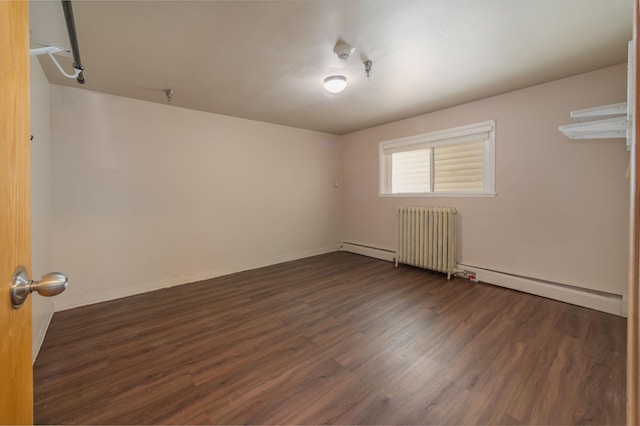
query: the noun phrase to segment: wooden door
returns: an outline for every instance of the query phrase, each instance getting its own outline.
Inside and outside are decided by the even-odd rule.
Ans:
[[[30,160],[28,22],[28,1],[0,1],[0,424],[24,424],[33,422],[33,382],[31,348],[31,303],[29,299],[20,309],[13,309],[9,293],[11,278],[16,267],[23,264],[29,271],[31,266],[30,237]]]
[[[640,0],[634,2],[634,30],[636,74],[635,84],[636,110],[631,112],[635,118],[635,141],[631,158],[632,177],[631,184],[631,233],[629,295],[627,329],[627,424],[638,425],[640,404],[639,393],[639,361],[640,341],[639,337],[640,329],[639,317],[640,299],[640,185],[640,112],[638,108],[638,102],[640,102],[640,85],[638,85],[638,73],[640,69],[640,44],[637,37],[640,32]]]

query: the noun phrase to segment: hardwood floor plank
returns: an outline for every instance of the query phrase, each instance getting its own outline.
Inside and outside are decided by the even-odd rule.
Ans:
[[[625,320],[614,316],[502,288],[455,279],[448,281],[444,275],[342,252],[337,252],[56,313],[34,368],[35,423],[45,424],[622,424],[625,418]]]

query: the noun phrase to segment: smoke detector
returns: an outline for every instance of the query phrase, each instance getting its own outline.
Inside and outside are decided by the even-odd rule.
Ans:
[[[354,51],[355,47],[345,43],[338,43],[334,48],[334,52],[341,60],[346,61]]]

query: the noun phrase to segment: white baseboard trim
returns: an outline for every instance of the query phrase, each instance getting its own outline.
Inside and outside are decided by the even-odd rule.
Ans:
[[[79,307],[126,297],[162,289],[206,280],[222,276],[290,261],[337,251],[338,247],[334,246],[298,252],[295,253],[232,266],[209,271],[197,274],[181,276],[141,283],[133,284],[90,294],[79,295],[66,299],[58,299],[54,300],[54,311],[59,312]]]
[[[476,278],[480,281],[564,302],[600,311],[620,316],[627,317],[623,305],[623,297],[620,295],[594,291],[566,285],[495,271],[484,269],[478,267],[461,264],[457,268],[476,273]]]
[[[479,281],[512,289],[600,311],[620,316],[626,317],[626,302],[622,295],[599,292],[572,286],[490,270],[468,265],[458,264],[458,269],[476,273],[476,277]],[[340,250],[391,262],[395,261],[395,251],[373,247],[368,245],[350,242],[343,242]]]
[[[620,316],[626,317],[622,296],[618,295],[592,291],[571,286],[490,270],[468,265],[459,264],[457,268],[476,273],[479,281],[504,287]],[[326,247],[318,249],[305,251],[210,271],[194,275],[177,277],[136,284],[107,290],[91,294],[86,294],[63,300],[54,300],[54,311],[57,312],[134,295],[210,279],[226,275],[336,251],[337,247]],[[349,242],[343,242],[339,250],[362,255],[386,261],[393,262],[395,257],[395,251]],[[34,361],[42,344],[53,312],[35,336],[33,343],[33,357]]]
[[[33,335],[32,342],[32,366],[36,360],[40,350],[44,342],[45,337],[54,313],[54,307],[52,302],[50,312],[46,312],[44,316],[44,321],[41,322],[39,327]]]
[[[392,262],[395,261],[395,251],[373,247],[367,245],[350,242],[343,242],[339,250],[362,255],[378,259]]]

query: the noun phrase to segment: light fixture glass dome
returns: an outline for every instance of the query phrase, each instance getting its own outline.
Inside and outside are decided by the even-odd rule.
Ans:
[[[333,94],[337,94],[341,92],[346,88],[347,84],[347,80],[345,76],[339,75],[334,75],[328,77],[324,79],[324,88],[329,92]]]

